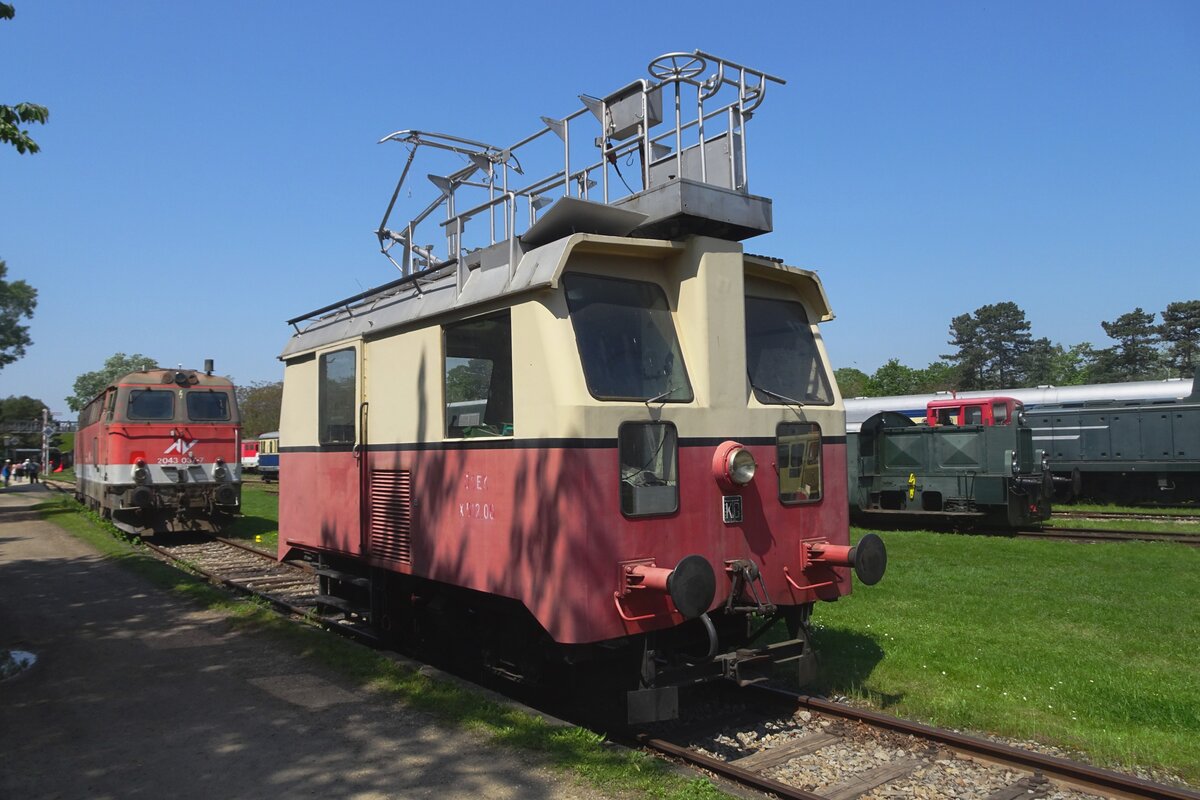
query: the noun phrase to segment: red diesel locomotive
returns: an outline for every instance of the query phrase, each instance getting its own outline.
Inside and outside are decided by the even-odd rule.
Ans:
[[[130,373],[112,382],[82,409],[75,441],[76,498],[129,532],[148,533],[218,528],[240,509],[241,474],[239,420],[234,387],[227,378],[212,375],[211,361],[206,361],[205,371],[155,368]]]
[[[305,559],[317,565],[324,605],[395,636],[440,637],[477,646],[483,665],[500,674],[532,679],[548,664],[594,664],[627,677],[629,719],[665,719],[677,713],[678,686],[721,677],[744,683],[760,680],[778,663],[809,672],[808,619],[815,603],[849,594],[851,566],[867,584],[880,580],[887,557],[877,536],[849,543],[844,410],[816,324],[833,316],[816,274],[744,252],[738,240],[770,230],[770,201],[746,191],[743,125],[775,78],[706,53],[666,55],[650,64],[657,83],[637,81],[605,98],[585,98],[585,108],[508,149],[426,132],[402,131],[388,139],[448,150],[471,164],[434,181],[444,196],[399,232],[380,227],[384,252],[399,244],[401,279],[289,321],[297,330],[286,348],[281,430],[280,559]],[[593,160],[580,166],[556,144],[549,177],[515,190],[535,160],[526,147],[536,141],[596,143]],[[416,244],[416,226],[438,207],[445,207],[446,256]],[[640,159],[640,184],[620,196],[608,173]],[[668,133],[655,135],[664,102],[674,98],[676,113]],[[764,632],[781,620],[788,634],[769,644]],[[573,128],[600,122],[599,137]],[[697,117],[684,123],[679,108],[695,108]],[[484,196],[477,206],[466,199],[472,189]]]

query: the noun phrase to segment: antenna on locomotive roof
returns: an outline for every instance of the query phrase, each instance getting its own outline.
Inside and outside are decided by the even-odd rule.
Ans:
[[[214,360],[210,358],[211,359],[205,359],[204,366],[205,374],[211,376],[213,372],[214,368]]]

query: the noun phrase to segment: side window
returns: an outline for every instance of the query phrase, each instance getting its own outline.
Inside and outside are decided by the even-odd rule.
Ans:
[[[320,444],[353,444],[355,440],[356,385],[356,350],[350,348],[321,355],[319,361],[318,438]]]
[[[463,438],[513,436],[514,428],[510,313],[506,311],[444,326],[445,434],[447,438]]]
[[[967,406],[965,410],[965,424],[970,425],[978,425],[983,423],[983,406]]]
[[[1007,424],[1009,420],[1007,403],[1002,401],[993,403],[993,424],[998,425]]]
[[[822,440],[820,428],[816,423],[780,423],[777,428],[777,468],[779,483],[779,496],[782,503],[789,504],[816,502],[822,498],[822,477],[821,458]]]
[[[677,431],[672,423],[622,423],[618,430],[621,512],[627,516],[646,516],[674,513],[678,508]]]

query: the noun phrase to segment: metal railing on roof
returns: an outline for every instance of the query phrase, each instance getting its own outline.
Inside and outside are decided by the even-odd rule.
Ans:
[[[393,132],[379,141],[406,144],[410,151],[376,234],[383,254],[400,270],[402,279],[421,276],[461,261],[469,251],[509,240],[511,254],[514,240],[537,221],[539,212],[562,196],[611,204],[682,177],[742,194],[749,194],[746,124],[763,101],[769,83],[785,84],[785,80],[699,50],[689,53],[667,53],[647,65],[653,81],[639,79],[601,98],[580,95],[583,107],[563,117],[541,117],[543,128],[507,147],[440,133],[410,129]],[[389,228],[417,153],[423,147],[437,151],[462,165],[443,173],[427,175],[439,194],[402,227]],[[440,235],[424,236],[441,209]],[[638,169],[625,176],[620,162]],[[421,243],[441,239],[442,246]],[[400,246],[398,259],[391,251]]]

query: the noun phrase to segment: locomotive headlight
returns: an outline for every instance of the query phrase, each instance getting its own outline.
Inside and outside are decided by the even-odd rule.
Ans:
[[[1020,474],[1020,468],[1019,455],[1017,451],[1012,451],[1011,456],[1011,473],[1015,476]]]
[[[138,459],[135,464],[132,474],[134,481],[139,484],[147,482],[149,478],[149,472],[144,459]]]
[[[214,478],[218,480],[224,480],[228,475],[228,471],[225,465],[224,459],[220,458],[215,459],[214,474]]]
[[[718,446],[714,454],[712,465],[714,477],[719,484],[727,489],[737,489],[748,484],[753,480],[756,470],[756,462],[752,453],[739,443],[732,441],[727,441]]]
[[[746,485],[754,478],[756,470],[756,462],[751,452],[743,448],[737,448],[730,453],[727,463],[727,471],[731,480],[738,485]]]

